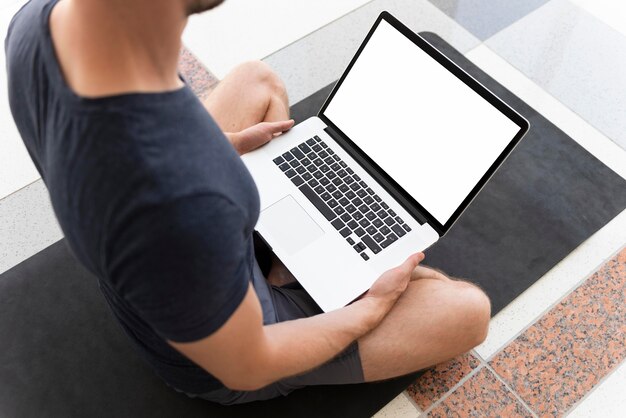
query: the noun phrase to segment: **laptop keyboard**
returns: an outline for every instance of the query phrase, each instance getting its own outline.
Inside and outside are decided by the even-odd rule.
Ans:
[[[316,135],[273,160],[276,165],[326,218],[345,240],[366,262],[370,257],[364,250],[368,249],[374,254],[378,254],[412,230],[344,161]]]

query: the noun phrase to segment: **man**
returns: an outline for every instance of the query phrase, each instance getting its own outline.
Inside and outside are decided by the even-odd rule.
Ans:
[[[36,166],[48,187],[53,207],[68,242],[79,261],[95,274],[110,308],[140,352],[162,379],[176,390],[226,405],[276,397],[308,385],[352,383],[385,379],[425,368],[469,350],[485,338],[490,312],[488,297],[472,284],[451,279],[434,270],[418,266],[424,255],[412,255],[405,263],[386,272],[365,295],[347,307],[324,314],[275,258],[265,279],[255,257],[252,232],[260,210],[255,186],[238,155],[259,147],[292,126],[284,85],[266,65],[256,62],[244,64],[228,75],[202,105],[176,74],[182,34],[189,15],[216,7],[220,0],[32,0],[13,19],[6,42],[10,103],[15,122]]]

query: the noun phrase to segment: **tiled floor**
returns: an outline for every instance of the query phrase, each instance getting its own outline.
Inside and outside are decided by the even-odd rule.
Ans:
[[[286,81],[291,99],[295,102],[332,81],[343,68],[377,14],[387,8],[417,31],[430,30],[439,34],[479,66],[529,104],[617,173],[626,178],[626,32],[626,6],[613,0],[542,0],[501,2],[497,0],[326,0],[312,3],[272,0],[261,8],[254,0],[228,0],[221,11],[194,19],[184,37],[189,50],[183,53],[181,71],[195,90],[206,93],[217,80],[191,57],[193,53],[219,77],[239,61],[264,57]],[[577,248],[516,300],[493,318],[488,339],[472,352],[430,370],[376,415],[380,417],[457,416],[547,416],[612,417],[624,416],[626,376],[626,210]],[[37,176],[7,112],[5,71],[0,71],[0,268],[1,273],[63,236],[50,209],[45,188]],[[0,30],[5,31],[11,16],[23,0],[0,1]],[[294,44],[297,39],[322,26],[326,26]],[[358,7],[356,11],[339,20],[334,19]],[[260,13],[268,10],[275,11],[271,16]]]

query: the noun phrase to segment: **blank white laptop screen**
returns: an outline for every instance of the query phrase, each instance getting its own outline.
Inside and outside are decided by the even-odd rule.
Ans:
[[[517,125],[383,19],[323,113],[408,193],[442,224],[445,224],[514,137],[521,130]]]

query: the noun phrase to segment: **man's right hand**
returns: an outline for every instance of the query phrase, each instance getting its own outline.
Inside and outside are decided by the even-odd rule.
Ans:
[[[352,342],[376,327],[388,313],[402,293],[406,290],[412,272],[424,257],[421,252],[410,257],[401,265],[384,273],[359,300],[343,308],[315,316],[263,326],[262,308],[255,291],[251,284],[242,303],[220,329],[204,339],[189,343],[169,342],[173,347],[224,383],[227,387],[237,390],[256,390],[285,377],[299,374],[318,366],[340,353]]]
[[[364,302],[373,304],[373,308],[378,313],[374,316],[375,326],[383,319],[406,289],[411,279],[412,273],[421,261],[425,258],[424,254],[420,252],[412,255],[401,265],[385,272],[359,300]]]

